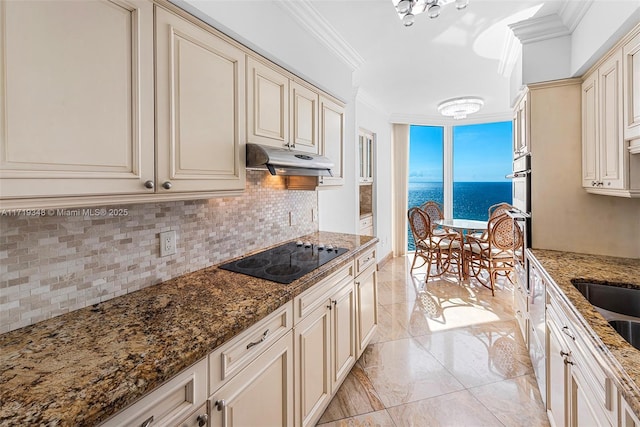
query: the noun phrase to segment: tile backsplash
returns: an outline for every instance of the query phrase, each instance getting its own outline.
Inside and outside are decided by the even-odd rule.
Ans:
[[[58,210],[55,214],[37,218],[20,215],[0,217],[0,334],[153,285],[177,276],[209,266],[254,250],[319,230],[311,210],[317,211],[317,191],[286,190],[284,178],[271,176],[261,171],[247,171],[246,192],[241,196],[202,200],[91,208],[92,215],[87,214],[88,210]],[[175,229],[177,236],[177,254],[165,257],[159,257],[159,232]]]

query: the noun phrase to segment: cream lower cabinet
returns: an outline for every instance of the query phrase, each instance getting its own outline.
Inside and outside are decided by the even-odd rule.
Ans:
[[[294,427],[294,375],[293,332],[290,331],[262,353],[210,397],[211,413],[210,426],[239,427],[261,426],[280,427]]]
[[[371,341],[377,329],[378,321],[378,297],[376,264],[370,266],[357,276],[355,280],[356,296],[357,305],[356,309],[357,317],[356,321],[357,329],[357,358],[361,355],[367,346]]]
[[[564,310],[559,298],[555,297],[555,291],[548,285],[547,304],[547,337],[548,341],[547,360],[547,407],[550,420],[555,426],[585,427],[592,426],[614,426],[618,424],[616,391],[612,381],[605,373],[603,368],[592,354],[585,339],[589,334],[578,326],[577,320]]]
[[[620,400],[620,424],[619,422],[620,427],[640,427],[640,419],[635,415],[633,411],[621,395]]]
[[[0,1],[0,78],[4,82],[0,86],[0,198],[4,207],[42,207],[42,204],[20,204],[20,198],[57,197],[101,194],[154,193],[143,184],[154,179],[153,3],[145,0],[68,2],[48,1],[4,1]]]
[[[355,303],[354,276],[354,265],[350,263],[295,299],[294,303],[296,362],[296,374],[297,418],[296,425],[305,426],[315,425],[335,392],[351,369],[356,359]]]
[[[212,33],[164,9],[156,7],[156,65],[157,159],[156,184],[158,193],[167,193],[196,191],[243,190],[245,186],[245,86],[245,52]]]

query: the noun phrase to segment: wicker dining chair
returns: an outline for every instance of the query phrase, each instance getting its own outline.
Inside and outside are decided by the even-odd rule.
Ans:
[[[408,219],[415,245],[415,254],[410,271],[427,264],[425,282],[427,282],[431,274],[431,267],[435,262],[436,272],[433,276],[439,276],[451,270],[454,265],[456,268],[455,272],[461,280],[461,246],[458,233],[452,232],[444,232],[440,234],[435,234],[432,229],[430,220],[428,215],[418,207],[413,207],[408,210]],[[415,265],[418,258],[422,259],[423,263],[418,266]]]
[[[505,214],[509,211],[514,208],[511,204],[504,202],[492,205],[488,209],[488,217],[490,221],[492,217],[496,217]],[[487,230],[480,232],[472,233],[471,236],[485,240],[487,239]]]
[[[488,223],[486,239],[479,238],[469,235],[463,247],[463,261],[470,276],[475,278],[484,286],[492,290],[492,295],[495,295],[495,286],[498,276],[505,276],[511,281],[510,273],[514,271],[514,256],[522,256],[523,237],[520,229],[508,215],[503,214],[492,217]],[[488,272],[488,279],[482,277],[482,271]]]
[[[436,224],[436,221],[441,220],[444,218],[442,206],[441,204],[435,201],[427,201],[420,206],[420,209],[428,215],[431,225],[434,234],[441,234],[451,232],[451,230],[448,230]]]

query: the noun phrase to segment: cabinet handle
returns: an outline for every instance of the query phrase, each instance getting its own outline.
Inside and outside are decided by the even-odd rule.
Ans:
[[[334,307],[337,306],[337,300],[333,300],[332,302]]]
[[[198,424],[199,427],[203,427],[207,424],[208,420],[208,416],[206,413],[198,416],[196,420],[197,420]]]
[[[155,186],[153,181],[151,180],[147,180],[144,184],[145,188],[149,189],[153,189]]]
[[[169,181],[165,181],[162,185],[163,188],[167,190],[171,189],[172,187],[172,183]]]
[[[575,365],[575,363],[571,361],[567,360],[569,359],[564,359],[564,364],[567,365],[573,365],[571,366]]]
[[[576,337],[572,334],[567,326],[564,326],[562,329],[564,334],[568,336],[574,341],[575,341]]]
[[[566,352],[565,352],[561,350],[560,353],[560,354],[562,357],[566,357],[570,356],[570,353]]]
[[[592,187],[597,185],[597,182],[596,181],[592,181],[591,186],[592,184]]]
[[[254,342],[250,342],[246,347],[248,349],[265,341],[269,332],[269,329],[267,329],[259,340]]]
[[[325,307],[328,308],[330,310],[332,310],[332,305],[330,304]]]
[[[222,411],[226,404],[224,399],[220,399],[222,400],[217,400],[214,404],[217,410],[218,411]]]
[[[141,427],[148,427],[152,424],[154,420],[154,416],[152,416],[147,419],[141,424]]]

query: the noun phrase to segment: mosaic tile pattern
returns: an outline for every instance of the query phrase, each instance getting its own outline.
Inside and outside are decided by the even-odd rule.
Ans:
[[[317,231],[319,223],[313,221],[312,210],[317,211],[317,191],[286,190],[283,177],[272,177],[261,171],[247,171],[247,186],[243,196],[203,200],[100,207],[89,210],[59,210],[44,217],[0,216],[0,334],[144,288],[261,248]],[[165,257],[159,257],[159,232],[175,229],[177,236],[177,254]]]

